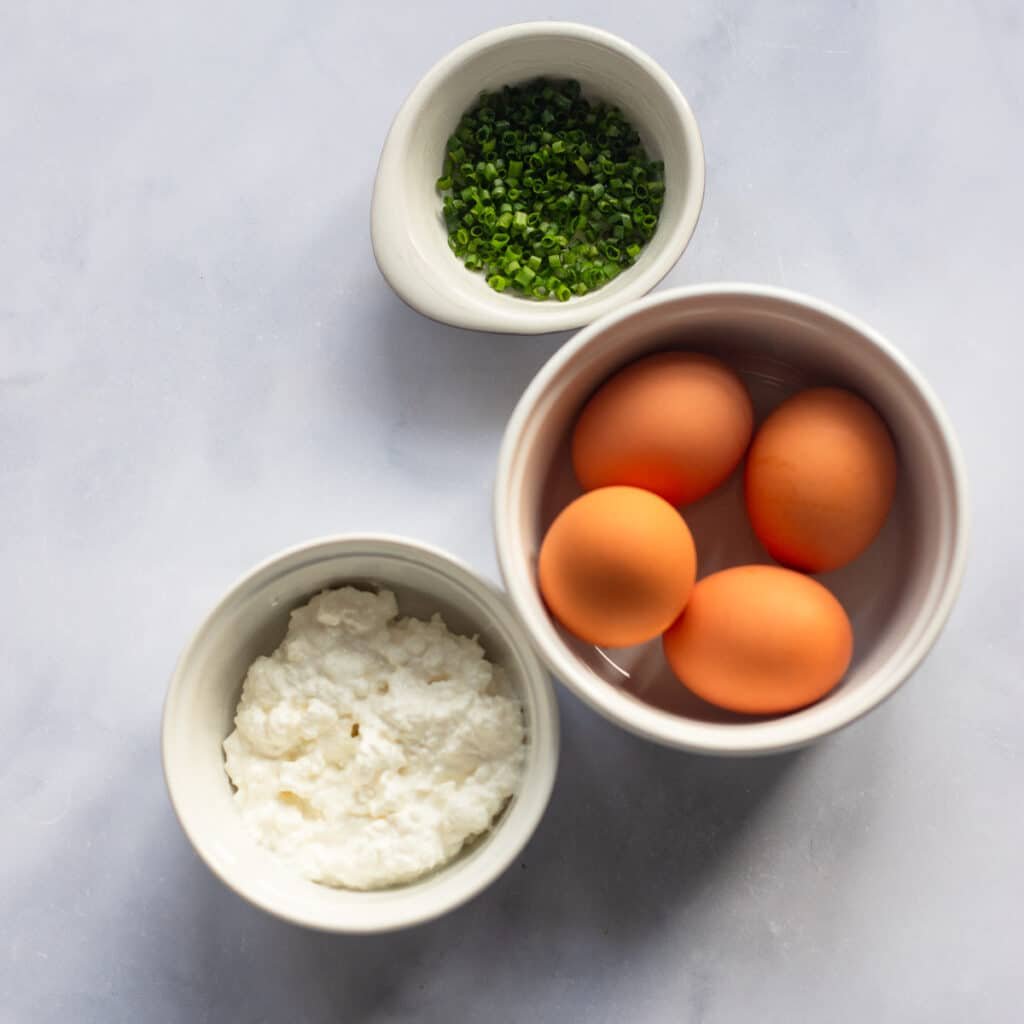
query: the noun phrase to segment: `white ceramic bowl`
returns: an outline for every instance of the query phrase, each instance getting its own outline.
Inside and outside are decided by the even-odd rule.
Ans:
[[[270,558],[237,582],[203,622],[182,655],[171,680],[165,706],[162,737],[164,768],[171,799],[183,828],[201,858],[222,881],[257,906],[295,923],[335,932],[374,932],[398,928],[431,919],[463,903],[499,876],[528,842],[548,803],[558,760],[558,715],[549,678],[502,594],[466,567],[438,550],[405,540],[382,536],[347,536],[311,541]],[[334,889],[308,881],[255,842],[245,830],[234,806],[221,744],[230,731],[244,675],[256,656],[270,653],[284,637],[289,612],[323,589],[348,582],[383,585],[397,593],[401,613],[425,618],[440,610],[451,630],[479,637],[490,659],[503,666],[524,702],[529,747],[520,789],[491,831],[448,865],[420,881],[385,891],[359,892]]]
[[[699,128],[687,103],[670,77],[649,57],[620,38],[598,29],[570,23],[536,22],[490,31],[461,45],[436,64],[415,87],[394,120],[382,152],[373,194],[371,228],[374,256],[384,277],[405,302],[430,318],[459,327],[496,332],[532,334],[577,328],[650,291],[675,264],[693,234],[703,201],[704,161]],[[468,271],[449,248],[435,183],[441,172],[446,141],[462,116],[482,91],[542,76],[579,79],[586,94],[617,104],[636,127],[650,156],[665,162],[667,191],[656,233],[634,265],[601,289],[565,302],[538,302],[491,290],[480,273]]]
[[[889,342],[858,320],[824,303],[781,289],[743,285],[682,288],[652,296],[608,316],[576,335],[537,373],[512,415],[501,448],[495,495],[495,529],[498,557],[510,596],[550,669],[576,694],[609,719],[653,741],[693,751],[720,754],[751,754],[796,748],[854,721],[890,695],[916,668],[935,641],[954,603],[964,569],[967,533],[964,467],[950,424],[925,380]],[[617,369],[647,353],[667,348],[699,349],[721,357],[740,372],[752,394],[759,420],[793,390],[818,383],[835,383],[863,394],[884,416],[897,442],[901,465],[896,501],[883,531],[866,553],[847,567],[818,577],[841,599],[854,625],[855,657],[841,685],[818,703],[796,713],[769,719],[748,719],[715,709],[689,693],[672,675],[657,641],[630,650],[604,651],[570,637],[548,614],[537,588],[535,569],[538,547],[551,520],[578,492],[567,445],[574,420],[588,396]],[[697,543],[699,576],[730,565],[770,561],[752,533],[743,507],[740,471],[722,489],[683,510]]]

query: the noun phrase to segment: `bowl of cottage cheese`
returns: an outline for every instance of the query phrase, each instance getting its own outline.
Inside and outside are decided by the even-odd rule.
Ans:
[[[415,542],[384,536],[348,536],[312,541],[268,559],[234,585],[203,622],[179,660],[169,687],[163,719],[163,759],[170,797],[183,828],[202,859],[228,885],[252,903],[294,923],[336,932],[381,932],[430,920],[465,902],[499,876],[528,842],[548,803],[558,761],[558,712],[549,678],[502,593],[448,554]]]

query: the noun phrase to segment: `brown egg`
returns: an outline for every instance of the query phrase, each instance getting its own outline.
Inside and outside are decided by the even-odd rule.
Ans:
[[[740,713],[768,714],[792,711],[819,700],[841,680],[852,655],[852,627],[840,603],[823,585],[805,575],[775,566],[751,565],[722,570],[697,582],[683,615],[664,635],[664,652],[675,674],[695,694],[720,707]]]
[[[852,561],[870,544],[883,526],[892,504],[897,476],[897,460],[894,444],[882,419],[863,399],[839,388],[817,388],[800,392],[780,405],[765,421],[756,434],[747,459],[745,485],[747,511],[756,535],[773,558],[793,568],[815,573],[838,568]]]
[[[541,592],[552,614],[568,630],[581,639],[603,646],[623,647],[641,643],[660,635],[682,611],[693,587],[696,569],[696,554],[690,530],[680,514],[664,500],[647,491],[619,486],[594,490],[575,500],[559,514],[544,537],[537,564]]]
[[[584,489],[619,484],[645,488],[675,505],[693,502],[720,486],[737,466],[750,441],[754,417],[749,396],[738,376],[722,362],[698,353],[670,351],[643,358],[615,374],[587,402],[577,422],[572,439],[572,459],[577,478]]]

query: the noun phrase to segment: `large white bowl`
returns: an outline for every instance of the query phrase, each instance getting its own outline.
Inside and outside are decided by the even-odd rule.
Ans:
[[[884,700],[915,670],[935,641],[954,603],[964,569],[968,528],[963,464],[950,424],[926,381],[888,341],[857,319],[817,300],[779,289],[745,284],[683,288],[650,297],[610,315],[577,334],[537,374],[512,414],[501,448],[495,494],[495,533],[498,557],[510,596],[550,669],[576,694],[610,720],[651,740],[688,750],[719,754],[752,754],[796,748],[852,722]],[[854,661],[840,686],[818,703],[794,714],[754,720],[720,711],[692,696],[671,674],[658,642],[625,651],[602,650],[572,638],[549,616],[536,585],[536,556],[545,530],[559,510],[578,494],[567,443],[576,417],[589,395],[618,368],[648,353],[668,348],[698,349],[719,356],[740,372],[752,394],[758,420],[794,390],[818,383],[833,383],[858,391],[882,413],[896,441],[901,462],[897,496],[885,528],[867,552],[850,565],[819,577],[841,600],[852,620],[855,639]],[[719,491],[682,510],[696,538],[699,576],[730,565],[769,561],[746,520],[739,471]]]
[[[407,304],[431,318],[460,327],[495,332],[534,334],[577,328],[650,291],[675,264],[694,232],[704,196],[704,160],[701,138],[693,113],[674,82],[650,57],[618,37],[598,29],[571,23],[535,22],[493,30],[464,43],[438,62],[415,87],[395,118],[382,151],[372,200],[371,231],[374,256],[384,277]],[[656,233],[633,266],[593,293],[566,301],[538,302],[491,290],[482,274],[468,271],[450,250],[435,183],[441,172],[445,144],[461,117],[483,91],[541,76],[578,79],[587,94],[617,104],[636,127],[650,156],[665,162],[666,194]]]
[[[164,768],[171,799],[183,828],[201,858],[222,881],[257,906],[294,923],[336,932],[377,932],[420,923],[455,908],[489,884],[517,857],[538,824],[550,796],[558,761],[558,714],[549,679],[503,595],[465,566],[444,553],[421,544],[384,536],[347,536],[312,541],[273,556],[243,577],[208,615],[181,656],[170,683],[164,711],[162,740]],[[490,832],[449,864],[421,881],[384,891],[360,892],[329,888],[307,880],[262,847],[245,831],[232,799],[233,791],[225,770],[222,743],[231,730],[243,679],[255,657],[270,653],[284,638],[289,612],[325,588],[349,583],[380,584],[396,592],[401,613],[426,618],[439,610],[452,631],[479,636],[489,659],[503,667],[524,703],[528,747],[521,787]]]

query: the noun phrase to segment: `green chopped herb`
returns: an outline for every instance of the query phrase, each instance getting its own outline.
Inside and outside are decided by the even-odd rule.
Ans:
[[[636,261],[657,226],[665,192],[663,163],[649,159],[635,130],[618,108],[582,97],[579,82],[540,79],[481,95],[477,104],[462,117],[448,143],[438,184],[449,246],[470,270],[484,273],[488,286],[525,297],[562,301],[600,287]]]

